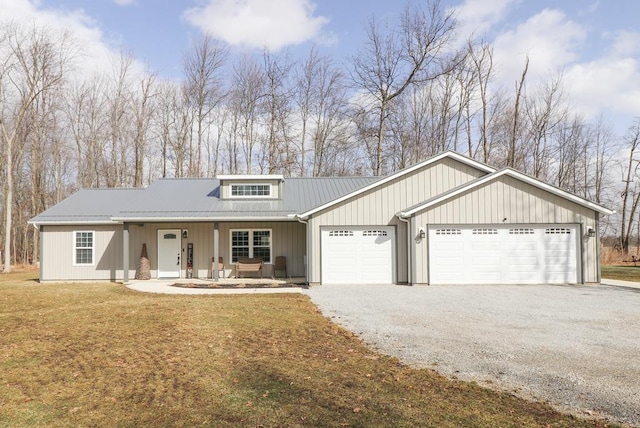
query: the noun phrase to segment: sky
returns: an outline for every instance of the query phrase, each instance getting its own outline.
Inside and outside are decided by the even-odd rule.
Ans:
[[[140,65],[162,77],[179,79],[184,55],[192,42],[205,32],[229,45],[232,52],[260,51],[265,45],[275,52],[287,52],[293,56],[306,54],[313,44],[337,60],[347,62],[365,42],[365,25],[373,17],[380,22],[396,22],[406,2],[389,0],[0,0],[0,23],[10,21],[69,30],[84,48],[82,62],[87,69],[103,69],[111,58],[121,52],[131,53]],[[588,120],[594,121],[602,115],[619,131],[623,132],[640,113],[640,26],[637,19],[640,14],[640,1],[631,0],[441,0],[441,6],[455,9],[461,41],[473,34],[493,44],[496,81],[512,91],[521,73],[527,56],[530,60],[527,81],[530,86],[562,73],[565,87],[579,112]]]

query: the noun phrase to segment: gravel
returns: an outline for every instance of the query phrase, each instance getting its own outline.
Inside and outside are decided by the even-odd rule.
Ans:
[[[607,286],[499,285],[450,286],[344,285],[323,285],[304,291],[327,317],[358,335],[368,344],[413,366],[431,368],[449,377],[476,382],[492,388],[510,391],[522,397],[548,402],[562,410],[585,416],[603,417],[640,427],[640,289]]]

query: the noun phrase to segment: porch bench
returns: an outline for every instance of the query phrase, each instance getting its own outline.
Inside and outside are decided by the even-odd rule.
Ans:
[[[238,259],[236,266],[236,275],[239,279],[241,273],[247,273],[245,272],[254,273],[260,273],[260,278],[262,278],[263,270],[263,262],[262,258],[246,258],[244,259]]]

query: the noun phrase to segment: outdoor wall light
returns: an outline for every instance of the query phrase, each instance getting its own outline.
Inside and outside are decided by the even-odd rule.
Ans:
[[[596,236],[596,230],[590,227],[587,230],[587,236],[591,238]]]
[[[187,239],[188,237],[188,229],[184,229],[182,233],[182,235],[183,239]]]
[[[418,235],[420,239],[425,239],[426,235],[425,229],[424,228],[420,228],[419,231]]]

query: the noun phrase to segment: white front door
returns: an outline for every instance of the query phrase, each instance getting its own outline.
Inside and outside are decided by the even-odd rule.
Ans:
[[[372,226],[370,227],[339,227],[323,228],[321,234],[321,253],[322,284],[391,284],[394,280],[394,244],[395,240],[393,227],[385,226]]]
[[[172,229],[170,230],[158,230],[158,278],[179,278],[181,270],[181,249],[182,245],[181,240],[181,229]]]
[[[579,229],[576,224],[561,225],[516,225],[508,227],[502,225],[468,226],[451,225],[434,227],[429,229],[429,272],[431,284],[522,284],[575,283],[579,282]]]

